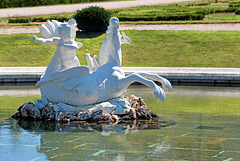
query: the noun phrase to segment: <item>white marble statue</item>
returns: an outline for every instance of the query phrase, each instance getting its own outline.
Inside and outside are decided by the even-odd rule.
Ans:
[[[131,44],[131,42],[130,38],[127,37],[124,32],[122,32],[123,38],[122,40],[122,37],[119,31],[119,21],[118,19],[113,17],[114,18],[111,18],[108,28],[109,29],[105,32],[107,33],[106,38],[102,44],[101,47],[99,54],[99,58],[98,61],[96,60],[97,56],[95,55],[92,60],[91,56],[90,58],[90,54],[86,54],[86,57],[88,64],[90,70],[94,70],[98,67],[112,61],[119,63],[118,66],[121,67],[122,65],[122,60],[121,45],[126,43]],[[112,59],[113,58],[109,55],[113,55],[111,54],[118,55]]]
[[[76,22],[74,19],[70,19],[67,23],[61,23],[55,20],[50,21],[49,19],[47,23],[42,25],[40,29],[40,33],[45,38],[38,38],[35,34],[32,39],[42,44],[57,44],[57,48],[55,54],[52,59],[45,73],[42,77],[38,84],[40,84],[49,80],[49,78],[53,73],[74,67],[80,66],[79,60],[76,56],[76,50],[78,50],[82,45],[82,43],[74,41],[76,35],[76,31],[75,30]]]
[[[128,86],[134,82],[139,82],[149,87],[153,88],[156,97],[163,101],[165,100],[165,93],[161,87],[154,83],[154,81],[160,82],[165,89],[172,90],[172,86],[168,80],[155,74],[145,73],[136,73],[126,76],[125,75],[121,67],[122,63],[121,45],[125,43],[131,43],[130,39],[122,32],[123,40],[119,30],[119,22],[118,18],[114,17],[110,19],[106,38],[101,47],[98,61],[95,55],[92,59],[88,53],[86,56],[89,66],[81,66],[76,57],[76,50],[82,45],[78,45],[74,40],[75,35],[72,32],[71,23],[66,23],[62,24],[57,27],[60,37],[52,36],[54,38],[46,39],[41,39],[34,36],[33,39],[41,43],[58,43],[56,52],[44,75],[38,84],[41,85],[42,102],[46,102],[48,101],[57,104],[62,104],[74,106],[84,106],[96,104],[110,100],[117,102],[123,106],[128,102],[124,101],[123,97]]]

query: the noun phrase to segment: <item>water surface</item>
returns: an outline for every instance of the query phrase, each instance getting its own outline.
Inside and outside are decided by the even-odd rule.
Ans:
[[[175,86],[174,91],[166,93],[166,101],[163,103],[155,99],[152,89],[141,86],[131,86],[127,91],[126,95],[133,95],[141,96],[149,107],[162,118],[157,121],[133,121],[119,124],[107,123],[78,123],[64,124],[35,121],[31,122],[27,121],[19,121],[8,118],[17,111],[16,110],[20,104],[40,98],[40,93],[38,88],[31,86],[0,86],[0,154],[1,160],[96,160],[159,160],[163,159],[176,160],[237,160],[240,156],[240,111],[239,107],[240,101],[240,88],[236,87],[193,87]],[[174,120],[177,124],[171,124]]]

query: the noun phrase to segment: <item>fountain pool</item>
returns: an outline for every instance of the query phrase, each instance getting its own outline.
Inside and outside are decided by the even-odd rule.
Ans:
[[[149,121],[134,121],[126,123],[117,124],[109,123],[76,123],[66,124],[39,122],[18,121],[10,118],[11,115],[15,113],[20,104],[40,98],[40,94],[39,89],[33,86],[0,86],[0,154],[1,160],[27,160],[31,161],[42,160],[162,160],[237,160],[240,156],[240,87],[224,87],[174,86],[172,92],[166,92],[166,101],[163,103],[156,99],[153,94],[151,89],[140,85],[128,87],[126,95],[134,95],[142,97],[145,101],[149,108],[162,117],[157,123]],[[162,120],[170,122],[171,126],[166,126]]]

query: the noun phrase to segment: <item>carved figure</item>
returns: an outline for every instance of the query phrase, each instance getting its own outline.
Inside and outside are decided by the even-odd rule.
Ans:
[[[87,58],[89,58],[90,63],[89,67],[84,66],[80,66],[76,58],[75,60],[75,52],[79,47],[71,35],[70,29],[68,24],[62,24],[57,28],[60,34],[62,29],[61,38],[53,38],[49,40],[39,39],[34,36],[35,40],[41,43],[57,43],[58,45],[57,50],[52,61],[49,65],[44,76],[40,79],[42,97],[50,102],[59,103],[59,102],[71,105],[78,106],[94,104],[116,98],[123,97],[124,94],[127,87],[134,82],[139,82],[153,88],[156,97],[163,101],[165,100],[165,94],[162,88],[155,84],[154,81],[160,82],[165,89],[173,90],[172,89],[170,82],[166,79],[154,74],[144,73],[135,73],[126,77],[121,67],[122,61],[121,44],[126,43],[124,42],[130,43],[130,39],[123,33],[123,41],[119,29],[119,22],[118,18],[114,17],[110,19],[106,38],[101,47],[99,57],[99,63],[96,58],[92,59],[87,53]],[[45,77],[47,77],[47,82],[45,81]],[[91,70],[88,70],[90,66]],[[70,55],[71,58],[67,57]],[[95,66],[91,65],[95,64]]]
[[[99,58],[97,62],[97,57],[96,55],[92,58],[91,59],[90,54],[86,54],[86,57],[90,71],[94,70],[98,67],[107,63],[108,62],[114,63],[114,62],[119,64],[117,64],[120,68],[122,65],[122,60],[121,45],[126,43],[131,44],[131,42],[130,38],[127,37],[124,32],[122,32],[123,38],[122,40],[122,37],[119,31],[119,22],[118,18],[114,17],[112,17],[109,22],[108,30],[105,32],[107,33],[106,38],[103,42],[99,53]],[[113,56],[109,56],[113,54],[118,56],[112,57]]]
[[[76,56],[76,50],[78,50],[82,45],[82,43],[74,41],[76,34],[76,32],[74,28],[76,26],[76,22],[74,19],[70,19],[67,23],[61,23],[55,20],[50,21],[49,19],[47,23],[42,25],[40,29],[40,31],[41,35],[45,38],[39,38],[35,35],[33,35],[33,40],[38,42],[42,44],[57,44],[57,48],[55,54],[52,59],[47,69],[41,79],[38,83],[39,85],[44,82],[48,81],[50,76],[54,73],[67,69],[74,67],[80,66],[80,62]]]

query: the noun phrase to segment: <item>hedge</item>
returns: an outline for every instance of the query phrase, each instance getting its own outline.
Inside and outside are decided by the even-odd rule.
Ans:
[[[147,6],[136,7],[125,9],[118,9],[112,10],[112,14],[117,17],[122,21],[164,21],[193,20],[203,20],[206,14],[207,15],[213,13],[226,12],[226,8],[218,6],[207,6],[203,7],[199,5],[201,4],[199,1],[198,5],[190,5],[194,7],[190,7],[189,8],[189,4],[173,4],[167,5]],[[210,3],[205,3],[208,4]]]
[[[22,17],[18,17],[16,18],[10,18],[8,19],[8,23],[27,23],[31,22],[31,19],[29,18]]]
[[[118,16],[119,20],[122,21],[173,21],[184,20],[182,21],[187,20],[200,20],[204,19],[204,15],[202,14],[195,14],[185,13],[180,15],[175,14],[177,15],[172,14],[166,15],[149,16]]]
[[[240,7],[240,0],[232,0],[228,2],[229,6],[230,7],[234,7],[235,8]]]
[[[235,12],[237,15],[239,11],[238,11],[240,7],[240,0],[231,0],[227,3],[229,4],[229,8],[227,10],[230,12]]]
[[[51,16],[49,17],[36,17],[32,18],[26,17],[18,17],[8,18],[8,23],[23,23],[38,22],[46,22],[48,20],[57,20],[61,22],[66,22],[73,17],[56,16]]]
[[[174,21],[183,20],[181,21],[188,20],[203,20],[205,15],[212,14],[212,13],[229,12],[235,12],[235,10],[237,15],[239,11],[238,11],[240,7],[235,7],[239,5],[240,5],[240,0],[230,0],[229,3],[229,7],[227,8],[226,9],[227,5],[223,6],[215,5],[208,5],[214,2],[216,1],[214,0],[207,0],[209,1],[203,0],[205,1],[201,1],[171,4],[164,5],[146,6],[133,7],[129,8],[116,9],[110,10],[112,16],[118,17],[120,21]],[[16,21],[22,22],[26,21],[26,22],[30,21],[31,22],[44,22],[48,19],[55,19],[59,21],[66,21],[72,17],[55,16],[51,16],[53,17],[41,18],[32,18],[29,20],[24,20],[24,18],[17,18],[10,21],[13,22],[18,22]],[[68,2],[72,2],[75,0],[68,0]],[[94,1],[92,0],[84,0],[87,1]],[[40,3],[43,0],[39,0]]]
[[[88,2],[105,1],[114,1],[112,0],[1,0],[0,3],[0,8],[5,8],[20,7],[24,7],[39,6],[48,5],[65,4],[71,4],[83,2]]]

